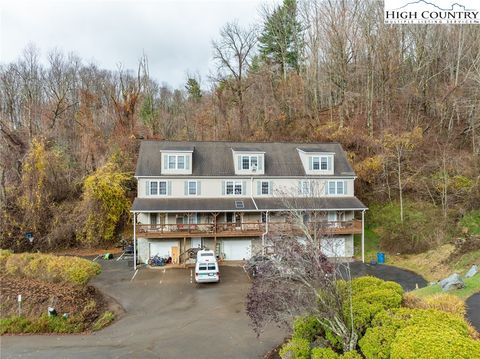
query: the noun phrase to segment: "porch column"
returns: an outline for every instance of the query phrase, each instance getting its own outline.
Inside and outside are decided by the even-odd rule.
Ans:
[[[362,210],[362,226],[361,239],[361,243],[362,259],[363,264],[365,261],[365,253],[364,236],[364,222],[365,210]]]
[[[136,269],[137,265],[137,261],[136,242],[136,212],[133,212],[133,241],[134,257],[133,255],[134,263],[134,272]]]

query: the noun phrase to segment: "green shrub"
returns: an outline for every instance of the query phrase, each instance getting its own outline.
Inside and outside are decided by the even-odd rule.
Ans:
[[[350,308],[348,299],[345,302],[344,314],[348,321],[351,316],[351,310],[353,313],[353,320],[356,331],[361,336],[369,326],[375,315],[383,310],[397,308],[401,306],[403,290],[397,283],[385,281],[371,276],[366,276],[353,279],[351,282],[352,292],[352,308]],[[347,286],[344,281],[340,286]],[[346,289],[341,289],[345,294]]]
[[[309,359],[311,350],[310,343],[307,339],[297,338],[293,338],[285,344],[284,344],[279,352],[280,357],[283,359]]]
[[[293,337],[296,338],[306,339],[310,342],[313,342],[318,335],[322,333],[322,327],[320,323],[316,317],[312,316],[306,316],[302,317],[295,318],[293,332]]]
[[[10,316],[12,317],[4,318],[0,319],[0,335],[6,334],[9,333],[22,333],[26,332],[26,328],[28,328],[30,321],[24,317],[22,316]]]
[[[391,310],[379,312],[375,317],[371,323],[372,327],[367,329],[366,333],[359,341],[359,346],[367,359],[388,358],[392,357],[392,346],[396,342],[399,332],[405,329],[407,333],[413,329],[407,329],[408,328],[434,328],[442,333],[447,333],[451,330],[455,331],[460,337],[469,339],[469,329],[467,324],[463,318],[453,314],[431,309],[426,310],[420,309],[399,308]]]
[[[463,229],[464,228],[471,234],[480,234],[480,210],[476,210],[468,213],[464,215],[462,219],[459,222],[460,227]]]
[[[63,256],[58,256],[49,254],[33,253],[21,253],[19,254],[12,254],[7,257],[5,267],[6,272],[11,275],[30,278],[52,282],[64,282],[79,285],[85,285],[91,278],[100,273],[101,269],[99,264],[88,260],[77,257]]]
[[[399,330],[391,346],[391,357],[397,359],[416,359],[439,358],[453,358],[476,359],[480,358],[480,342],[467,337],[463,336],[455,330],[446,326],[426,325],[422,326],[412,325]]]
[[[26,318],[22,316],[12,316],[4,319],[0,319],[0,334],[15,334],[28,333],[32,334],[37,333],[78,333],[84,330],[83,323],[74,317],[66,318],[55,316],[50,317],[46,314],[36,318]]]
[[[314,359],[362,359],[362,357],[358,352],[354,351],[347,352],[343,354],[339,354],[334,351],[330,348],[314,348],[311,352],[311,358]]]
[[[337,359],[341,356],[330,348],[313,348],[311,352],[311,358],[314,359]]]
[[[102,314],[102,315],[93,325],[92,329],[95,331],[101,330],[102,329],[111,323],[115,318],[115,314],[109,311],[107,311]]]

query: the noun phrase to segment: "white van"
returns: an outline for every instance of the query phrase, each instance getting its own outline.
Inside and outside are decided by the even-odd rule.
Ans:
[[[206,260],[198,259],[195,268],[195,281],[198,283],[219,282],[220,276],[218,264],[216,260]]]
[[[197,252],[197,263],[200,262],[216,262],[215,252],[212,250],[201,250]]]

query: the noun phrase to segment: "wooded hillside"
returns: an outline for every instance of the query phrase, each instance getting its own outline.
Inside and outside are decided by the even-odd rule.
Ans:
[[[263,21],[245,28],[234,22],[226,24],[212,42],[212,54],[216,69],[210,79],[186,78],[184,88],[174,89],[160,85],[161,80],[149,77],[148,58],[141,58],[137,69],[106,70],[87,63],[77,56],[56,51],[48,53],[48,65],[41,65],[39,48],[28,47],[15,62],[0,67],[0,204],[0,248],[27,249],[24,232],[33,232],[35,248],[96,244],[116,240],[128,216],[128,199],[134,195],[135,183],[132,179],[139,139],[273,141],[338,141],[344,146],[358,174],[356,193],[376,214],[387,208],[395,219],[392,224],[381,222],[381,226],[396,228],[394,237],[400,245],[384,242],[386,249],[418,251],[437,245],[461,230],[456,222],[480,206],[480,28],[475,25],[383,25],[383,3],[375,1],[329,1],[285,0],[280,6],[261,9]],[[412,228],[422,234],[411,233]]]

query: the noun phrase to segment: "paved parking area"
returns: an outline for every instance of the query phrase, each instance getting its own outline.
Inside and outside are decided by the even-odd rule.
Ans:
[[[249,287],[249,282],[242,268],[234,267],[221,267],[221,283],[197,284],[191,279],[191,269],[140,269],[132,282],[133,271],[127,267],[127,261],[101,261],[104,271],[92,283],[119,302],[127,310],[122,318],[106,329],[90,335],[40,336],[13,336],[1,338],[1,358],[161,358],[257,358],[283,340],[284,332],[274,327],[270,328],[258,339],[249,325],[249,320],[244,311],[245,296]]]

